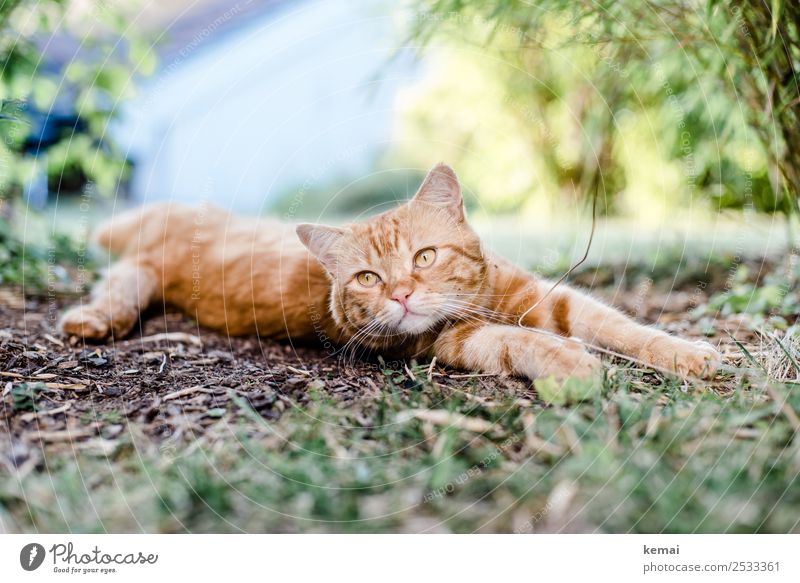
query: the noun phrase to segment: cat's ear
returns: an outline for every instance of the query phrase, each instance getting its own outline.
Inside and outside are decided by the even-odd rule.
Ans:
[[[340,228],[316,224],[306,224],[299,224],[296,228],[297,234],[301,241],[308,249],[329,271],[333,271],[336,261],[335,247],[346,231]]]
[[[464,220],[464,208],[459,181],[453,169],[441,162],[431,170],[415,195],[413,200],[440,207],[451,213],[459,220]]]

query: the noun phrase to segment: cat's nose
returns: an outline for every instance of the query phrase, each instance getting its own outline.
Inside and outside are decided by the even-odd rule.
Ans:
[[[413,294],[413,289],[409,287],[403,286],[397,286],[393,291],[391,295],[391,299],[398,302],[405,307],[409,297]]]

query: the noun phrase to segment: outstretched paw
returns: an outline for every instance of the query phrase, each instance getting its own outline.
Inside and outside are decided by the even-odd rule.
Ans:
[[[86,339],[95,340],[105,340],[111,333],[111,327],[109,317],[97,309],[90,306],[75,306],[65,312],[60,321],[60,326],[64,333]]]
[[[651,364],[658,367],[673,371],[683,376],[694,376],[706,379],[713,378],[722,360],[721,354],[709,343],[702,341],[692,342],[670,336],[660,336],[645,345],[641,353],[641,358]]]
[[[559,345],[559,347],[548,354],[538,365],[538,376],[552,376],[559,381],[569,378],[589,378],[599,376],[602,370],[602,365],[600,360],[575,343],[567,341]]]

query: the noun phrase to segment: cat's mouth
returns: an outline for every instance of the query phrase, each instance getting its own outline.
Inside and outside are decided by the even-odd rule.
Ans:
[[[418,334],[424,332],[432,327],[439,318],[439,315],[435,312],[427,313],[408,308],[406,308],[403,313],[398,314],[395,320],[394,327],[397,332],[404,334]]]
[[[381,319],[387,322],[393,333],[407,335],[420,334],[432,328],[436,323],[442,319],[443,315],[434,303],[428,302],[419,302],[409,305],[408,303],[400,304],[393,302],[387,308],[385,314]]]
[[[413,310],[412,310],[406,306],[404,306],[404,313],[401,317],[401,321],[408,316],[425,316],[425,314],[418,313]]]
[[[421,332],[428,328],[431,323],[431,316],[418,313],[409,310],[400,317],[395,326],[398,331],[403,333],[410,334]]]

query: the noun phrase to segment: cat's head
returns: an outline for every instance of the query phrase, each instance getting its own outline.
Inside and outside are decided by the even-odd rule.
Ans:
[[[414,197],[399,207],[363,222],[355,223],[343,228],[312,224],[301,224],[296,228],[300,239],[325,268],[332,279],[331,311],[337,323],[350,331],[369,330],[368,336],[414,336],[435,328],[445,321],[463,317],[475,309],[467,305],[480,303],[487,267],[478,237],[466,222],[460,186],[454,171],[443,163],[432,169]]]

